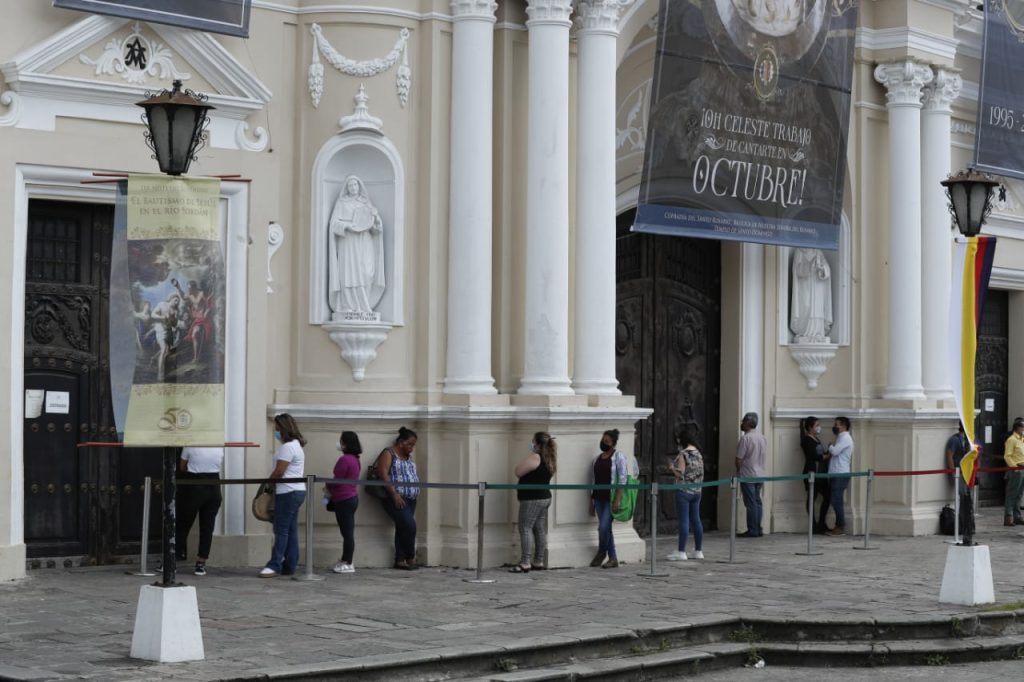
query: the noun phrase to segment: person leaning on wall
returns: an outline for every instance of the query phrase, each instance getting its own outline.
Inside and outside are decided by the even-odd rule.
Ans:
[[[403,426],[399,431],[393,445],[380,453],[377,460],[377,469],[380,479],[389,483],[386,487],[387,495],[382,501],[383,509],[395,525],[394,541],[395,553],[393,568],[400,570],[415,570],[419,568],[415,556],[417,527],[415,517],[416,505],[420,490],[417,484],[419,480],[415,462],[412,457],[417,441],[417,433]]]

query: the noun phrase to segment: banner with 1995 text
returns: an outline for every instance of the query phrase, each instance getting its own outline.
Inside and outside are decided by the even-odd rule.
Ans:
[[[985,0],[982,70],[978,102],[978,113],[975,142],[975,165],[977,169],[1005,176],[1024,178],[1024,0]]]

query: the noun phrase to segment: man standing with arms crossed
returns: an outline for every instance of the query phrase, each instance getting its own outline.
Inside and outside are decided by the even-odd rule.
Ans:
[[[758,413],[750,412],[744,415],[740,427],[743,433],[737,445],[736,464],[737,475],[741,478],[763,477],[767,448],[766,438],[756,430],[759,422]],[[746,510],[747,530],[736,537],[762,537],[763,504],[762,500],[763,482],[741,484],[741,490]]]

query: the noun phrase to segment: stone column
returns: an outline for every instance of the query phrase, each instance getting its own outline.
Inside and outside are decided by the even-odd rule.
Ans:
[[[886,87],[889,122],[889,225],[888,271],[889,281],[888,367],[887,384],[882,397],[907,400],[925,398],[922,383],[921,244],[921,122],[922,88],[934,78],[929,66],[907,59],[902,61],[877,65],[874,78]]]
[[[951,171],[951,105],[962,89],[962,78],[955,70],[934,66],[934,80],[924,87],[924,99],[921,125],[922,209],[922,268],[923,384],[926,397],[933,399],[952,398],[948,373],[947,345],[949,300],[949,284],[951,261],[951,220],[944,188],[939,184]]]
[[[491,370],[492,242],[493,42],[496,3],[491,0],[453,0],[452,59],[449,257],[446,375],[443,392],[462,394],[496,394]]]
[[[632,0],[580,0],[577,5],[578,79],[576,221],[575,248],[574,389],[579,394],[620,395],[615,370],[616,252],[615,182],[616,160],[615,134],[617,39],[620,10]]]
[[[527,221],[526,293],[524,370],[519,393],[538,395],[573,395],[568,374],[568,278],[569,128],[569,34],[572,5],[570,0],[529,0],[527,11],[529,61],[528,76]]]

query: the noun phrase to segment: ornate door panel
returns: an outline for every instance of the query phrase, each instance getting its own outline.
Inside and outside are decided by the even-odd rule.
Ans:
[[[991,290],[986,295],[979,334],[975,369],[976,401],[975,406],[980,412],[976,418],[976,437],[982,444],[981,467],[1004,467],[1002,458],[1005,440],[1009,436],[1008,393],[1008,292]],[[979,474],[979,504],[1001,504],[1004,497],[1004,476],[1000,474]]]
[[[35,200],[30,203],[26,263],[25,342],[25,391],[46,392],[39,413],[26,413],[24,436],[25,488],[25,533],[29,557],[85,555],[93,562],[108,562],[114,555],[139,552],[141,502],[133,504],[125,485],[137,489],[145,473],[159,474],[159,457],[144,458],[144,452],[110,448],[84,449],[76,446],[83,441],[116,440],[110,391],[107,339],[109,279],[113,207],[99,205]]]
[[[666,467],[674,453],[674,433],[683,425],[695,431],[704,449],[706,479],[715,479],[718,469],[718,396],[720,315],[720,247],[719,242],[630,233],[634,212],[619,217],[617,312],[617,375],[624,393],[636,395],[638,405],[654,409],[653,417],[638,424],[635,451],[641,470],[641,481],[648,482],[654,477],[667,484],[674,480]],[[665,492],[659,498],[659,532],[674,532],[677,526],[673,492]],[[716,489],[706,489],[701,511],[710,529],[716,524]],[[647,534],[650,499],[642,493],[634,523],[639,532]]]

